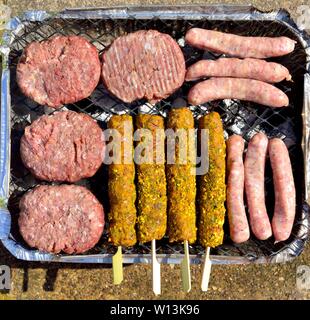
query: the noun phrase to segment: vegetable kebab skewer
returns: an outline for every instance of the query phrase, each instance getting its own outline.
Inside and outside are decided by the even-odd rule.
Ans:
[[[166,186],[165,163],[165,145],[164,118],[158,115],[140,114],[136,118],[136,128],[139,129],[147,130],[148,135],[142,135],[144,138],[143,145],[145,146],[142,150],[144,151],[143,160],[136,163],[137,177],[137,193],[138,199],[137,203],[138,211],[138,224],[137,233],[139,243],[152,242],[152,263],[153,285],[153,290],[155,294],[160,294],[161,290],[160,275],[160,265],[156,258],[156,240],[162,239],[166,232],[167,220],[167,203]]]
[[[208,146],[209,164],[209,168],[208,172],[200,177],[199,190],[199,214],[198,233],[199,241],[206,249],[206,253],[202,279],[201,288],[204,292],[208,290],[209,277],[211,270],[211,262],[209,258],[210,249],[222,244],[224,234],[223,227],[225,216],[225,208],[224,204],[226,197],[225,174],[225,167],[226,147],[224,137],[223,125],[219,114],[215,112],[212,112],[199,119],[199,129],[208,129],[209,141]]]
[[[186,134],[185,139],[180,138],[175,140],[175,163],[169,163],[169,134],[167,137],[167,175],[168,197],[168,234],[170,242],[184,241],[184,246],[185,256],[181,264],[182,272],[183,290],[189,292],[191,288],[190,269],[189,254],[188,243],[193,243],[196,239],[196,212],[195,207],[196,187],[195,168],[196,152],[195,139],[191,139],[190,130],[194,130],[194,119],[191,111],[186,106],[184,101],[181,108],[174,108],[169,112],[167,124],[167,129],[172,129],[176,134],[181,128]],[[185,154],[185,159],[180,155]]]
[[[112,260],[113,266],[113,272],[114,284],[120,284],[123,279],[122,252],[121,246],[133,246],[136,242],[136,232],[135,227],[137,214],[135,204],[136,199],[135,176],[135,166],[133,161],[133,143],[132,139],[133,133],[133,124],[132,117],[128,115],[114,115],[108,123],[108,129],[115,129],[120,139],[119,143],[121,143],[120,148],[118,148],[119,156],[115,155],[118,161],[109,165],[109,196],[110,202],[109,225],[109,239],[118,249]],[[125,134],[126,128],[128,131],[128,136]]]

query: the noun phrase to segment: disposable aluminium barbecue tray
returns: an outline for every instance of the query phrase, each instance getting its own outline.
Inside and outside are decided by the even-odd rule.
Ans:
[[[23,49],[32,41],[41,41],[58,34],[83,36],[95,45],[101,53],[118,36],[141,29],[155,29],[171,35],[181,46],[185,56],[187,66],[202,58],[216,59],[219,55],[194,49],[184,44],[184,34],[192,27],[214,29],[242,35],[267,36],[276,36],[285,35],[298,41],[294,52],[284,57],[272,59],[288,67],[293,76],[293,82],[284,82],[278,85],[290,97],[290,104],[288,108],[272,109],[250,103],[233,100],[214,102],[201,106],[191,107],[196,119],[210,110],[215,110],[220,113],[223,121],[226,135],[234,133],[241,134],[247,142],[257,131],[263,131],[270,137],[276,136],[283,138],[290,152],[297,192],[297,212],[292,235],[285,243],[274,244],[274,239],[259,241],[252,237],[246,244],[234,245],[229,238],[227,221],[225,225],[225,243],[212,251],[211,259],[213,264],[261,263],[289,261],[301,253],[309,234],[309,208],[307,203],[310,179],[309,160],[309,109],[310,105],[309,48],[310,40],[306,33],[298,29],[285,10],[263,13],[250,6],[217,6],[125,7],[89,9],[70,9],[61,13],[53,14],[42,11],[31,11],[18,18],[12,19],[2,42],[1,121],[0,194],[0,238],[4,246],[17,258],[32,261],[50,261],[80,263],[111,263],[115,248],[107,242],[107,234],[104,235],[98,245],[92,250],[83,255],[55,255],[39,252],[28,247],[22,240],[17,228],[18,206],[21,195],[41,182],[35,180],[22,164],[19,155],[19,144],[24,128],[41,115],[55,111],[39,105],[27,98],[20,92],[15,79],[16,66]],[[166,116],[172,102],[179,97],[186,98],[189,88],[192,84],[185,83],[174,95],[151,107],[144,100],[131,104],[125,104],[108,94],[101,83],[90,97],[74,104],[66,105],[61,109],[87,113],[99,122],[103,129],[111,115],[125,113],[135,115],[141,110]],[[94,177],[80,182],[91,190],[105,206],[105,212],[108,212],[107,185],[107,169],[104,165]],[[179,263],[183,257],[183,245],[168,244],[167,238],[157,242],[157,252],[159,261],[163,263]],[[150,245],[137,245],[132,248],[124,248],[124,263],[151,263]],[[271,167],[267,162],[266,179],[266,189],[267,209],[271,216],[273,212],[274,198]],[[197,244],[190,246],[190,255],[191,263],[201,263],[204,250]]]

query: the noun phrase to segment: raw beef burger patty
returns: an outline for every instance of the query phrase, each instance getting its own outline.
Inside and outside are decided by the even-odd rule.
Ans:
[[[23,163],[38,179],[50,181],[63,181],[74,182],[94,175],[103,162],[105,144],[102,130],[96,122],[88,115],[71,111],[64,111],[62,112],[57,112],[52,115],[43,115],[29,126],[25,128],[25,132],[21,140],[20,152]]]
[[[117,38],[103,55],[102,74],[103,81],[109,91],[114,95],[123,101],[129,103],[139,99],[145,98],[151,102],[155,102],[167,97],[183,85],[185,74],[185,63],[183,54],[179,46],[171,36],[154,30],[141,30],[136,32]]]
[[[104,214],[103,207],[92,193],[84,187],[73,185],[67,185],[53,186],[41,185],[26,193],[21,200],[19,205],[20,209],[20,213],[18,222],[21,234],[30,247],[34,247],[42,251],[53,253],[58,253],[62,251],[68,253],[82,253],[92,248],[99,240],[103,232],[104,224]]]
[[[97,85],[100,78],[100,74],[101,66],[96,47],[89,43],[85,38],[77,36],[56,36],[49,40],[41,42],[32,42],[25,48],[17,66],[17,81],[22,92],[33,100],[42,105],[46,105],[53,108],[58,108],[62,105],[76,102],[89,96],[93,91]]]

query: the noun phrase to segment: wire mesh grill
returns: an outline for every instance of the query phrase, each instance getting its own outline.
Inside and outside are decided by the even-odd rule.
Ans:
[[[38,184],[46,183],[36,180],[22,164],[19,154],[19,143],[25,127],[41,115],[54,113],[55,110],[37,104],[23,95],[18,88],[15,77],[15,69],[23,49],[32,41],[41,41],[57,35],[81,35],[97,46],[100,55],[111,43],[118,36],[141,29],[154,29],[171,35],[182,47],[187,66],[203,58],[216,59],[221,55],[194,49],[184,44],[184,35],[191,26],[218,30],[243,35],[264,36],[285,35],[298,41],[294,33],[282,23],[269,21],[249,21],[171,20],[163,20],[157,17],[152,19],[138,20],[133,17],[128,19],[69,19],[53,17],[40,22],[25,22],[24,27],[15,38],[11,46],[9,65],[11,72],[11,87],[12,99],[11,126],[12,152],[9,208],[12,215],[12,236],[19,242],[24,244],[17,230],[18,202],[24,193]],[[298,42],[295,51],[287,56],[270,60],[281,63],[289,69],[293,77],[293,82],[283,82],[276,85],[290,97],[290,104],[288,108],[271,109],[248,102],[233,100],[218,101],[191,108],[196,119],[212,110],[219,112],[223,121],[226,135],[234,133],[241,134],[247,142],[257,131],[263,131],[270,137],[276,136],[284,139],[290,153],[297,192],[297,212],[295,224],[290,239],[285,242],[274,245],[274,240],[260,241],[253,237],[245,244],[235,245],[229,240],[228,223],[226,218],[224,244],[213,250],[212,254],[226,256],[245,256],[251,259],[271,256],[295,240],[299,232],[304,196],[304,185],[303,156],[301,147],[302,131],[303,77],[306,70],[306,54],[302,45]],[[63,106],[62,110],[71,110],[85,113],[96,119],[102,128],[106,128],[106,122],[114,114],[128,113],[135,116],[143,106],[149,113],[160,114],[165,117],[174,99],[179,97],[186,98],[189,89],[194,83],[186,83],[176,93],[153,106],[143,101],[127,104],[110,95],[101,83],[90,97],[76,103]],[[107,195],[107,168],[103,166],[94,177],[78,182],[86,186],[95,194],[105,207],[105,213],[109,210]],[[273,212],[274,198],[270,164],[267,162],[266,175],[266,193],[267,209],[271,216]],[[158,242],[157,253],[172,254],[183,253],[183,245],[171,244],[165,238]],[[107,234],[105,233],[100,242],[95,248],[86,254],[107,253],[115,253],[115,248],[107,243]],[[150,254],[150,244],[124,248],[124,253]],[[190,247],[190,254],[201,255],[204,249],[196,244]]]

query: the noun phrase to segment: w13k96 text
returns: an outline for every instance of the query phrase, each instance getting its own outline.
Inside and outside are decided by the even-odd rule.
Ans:
[[[134,315],[140,318],[145,314],[150,313],[156,315],[198,315],[200,311],[199,309],[199,305],[181,304],[155,304],[151,307],[137,306],[122,306],[118,303],[117,306],[112,306],[110,312],[111,315]]]

